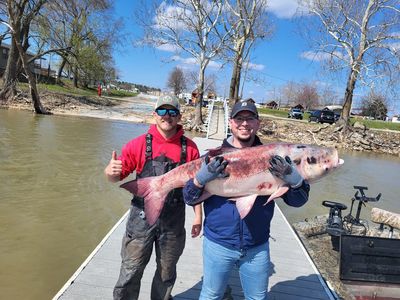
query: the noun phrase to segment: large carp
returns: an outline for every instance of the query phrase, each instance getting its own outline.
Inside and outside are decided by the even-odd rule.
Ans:
[[[199,199],[198,204],[214,194],[230,198],[235,201],[240,215],[243,219],[251,209],[255,200],[258,195],[269,195],[268,202],[283,195],[289,188],[285,182],[271,174],[269,170],[269,160],[273,155],[289,156],[303,178],[311,183],[325,175],[342,164],[343,160],[338,157],[337,149],[300,144],[280,143],[271,143],[264,145],[240,149],[228,148],[219,148],[209,151],[209,157],[221,155],[229,162],[225,170],[230,176],[226,178],[216,179],[206,184],[202,195]],[[144,207],[146,219],[150,225],[154,224],[160,215],[167,195],[173,189],[183,187],[188,180],[194,177],[199,169],[204,158],[199,159],[183,164],[160,176],[150,177],[129,181],[120,186],[136,195],[144,198]]]

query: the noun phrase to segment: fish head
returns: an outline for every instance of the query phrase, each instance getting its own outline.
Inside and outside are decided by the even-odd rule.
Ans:
[[[307,145],[295,145],[291,155],[290,156],[297,169],[304,179],[309,180],[307,181],[312,182],[326,175],[337,168],[345,162],[339,157],[337,149],[333,148],[326,147],[322,147]]]

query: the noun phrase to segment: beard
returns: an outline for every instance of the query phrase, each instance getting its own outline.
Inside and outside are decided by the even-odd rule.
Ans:
[[[247,143],[251,141],[252,136],[250,136],[246,138],[237,137],[237,140],[241,142],[242,143]]]

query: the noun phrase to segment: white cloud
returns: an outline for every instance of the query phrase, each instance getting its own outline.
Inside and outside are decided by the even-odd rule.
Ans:
[[[211,68],[215,68],[217,69],[221,68],[221,64],[217,62],[213,61],[210,61],[208,66]]]
[[[297,0],[271,0],[268,2],[268,6],[267,10],[273,13],[274,14],[279,18],[285,18],[287,19],[293,17],[299,7]]]
[[[177,55],[171,57],[172,60],[175,61],[179,62],[182,68],[186,68],[190,67],[197,66],[199,65],[196,59],[194,58],[184,58]],[[217,69],[221,68],[221,64],[217,62],[213,61],[210,61],[208,65],[209,68],[213,68]]]
[[[300,57],[307,59],[307,60],[316,61],[324,61],[330,59],[331,55],[327,53],[310,51],[308,51],[301,53]]]
[[[261,64],[249,63],[248,64],[248,69],[253,70],[260,71],[264,70],[265,66]]]
[[[156,50],[157,49],[161,51],[172,52],[176,52],[180,49],[177,46],[172,44],[166,44],[168,43],[164,44],[163,44],[156,46]]]
[[[308,60],[320,62],[323,61],[330,60],[333,53],[334,57],[334,58],[338,59],[339,58],[343,60],[346,60],[346,56],[342,53],[337,51],[334,51],[331,55],[330,53],[323,52],[307,51],[300,54],[301,57]]]
[[[183,20],[191,17],[191,12],[183,9],[177,6],[167,5],[164,1],[159,7],[157,14],[154,18],[154,27],[163,30],[170,28],[177,30],[185,29],[186,25]]]

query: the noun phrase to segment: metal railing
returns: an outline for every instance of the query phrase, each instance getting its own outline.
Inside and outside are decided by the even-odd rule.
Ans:
[[[224,105],[223,103],[224,113],[224,125],[225,139],[228,135],[229,131],[229,107],[228,102],[225,98],[224,101]]]
[[[210,125],[212,118],[212,116],[214,108],[214,100],[211,100],[211,105],[209,101],[208,108],[208,116],[206,124],[207,128],[206,138],[209,138],[210,130]]]

